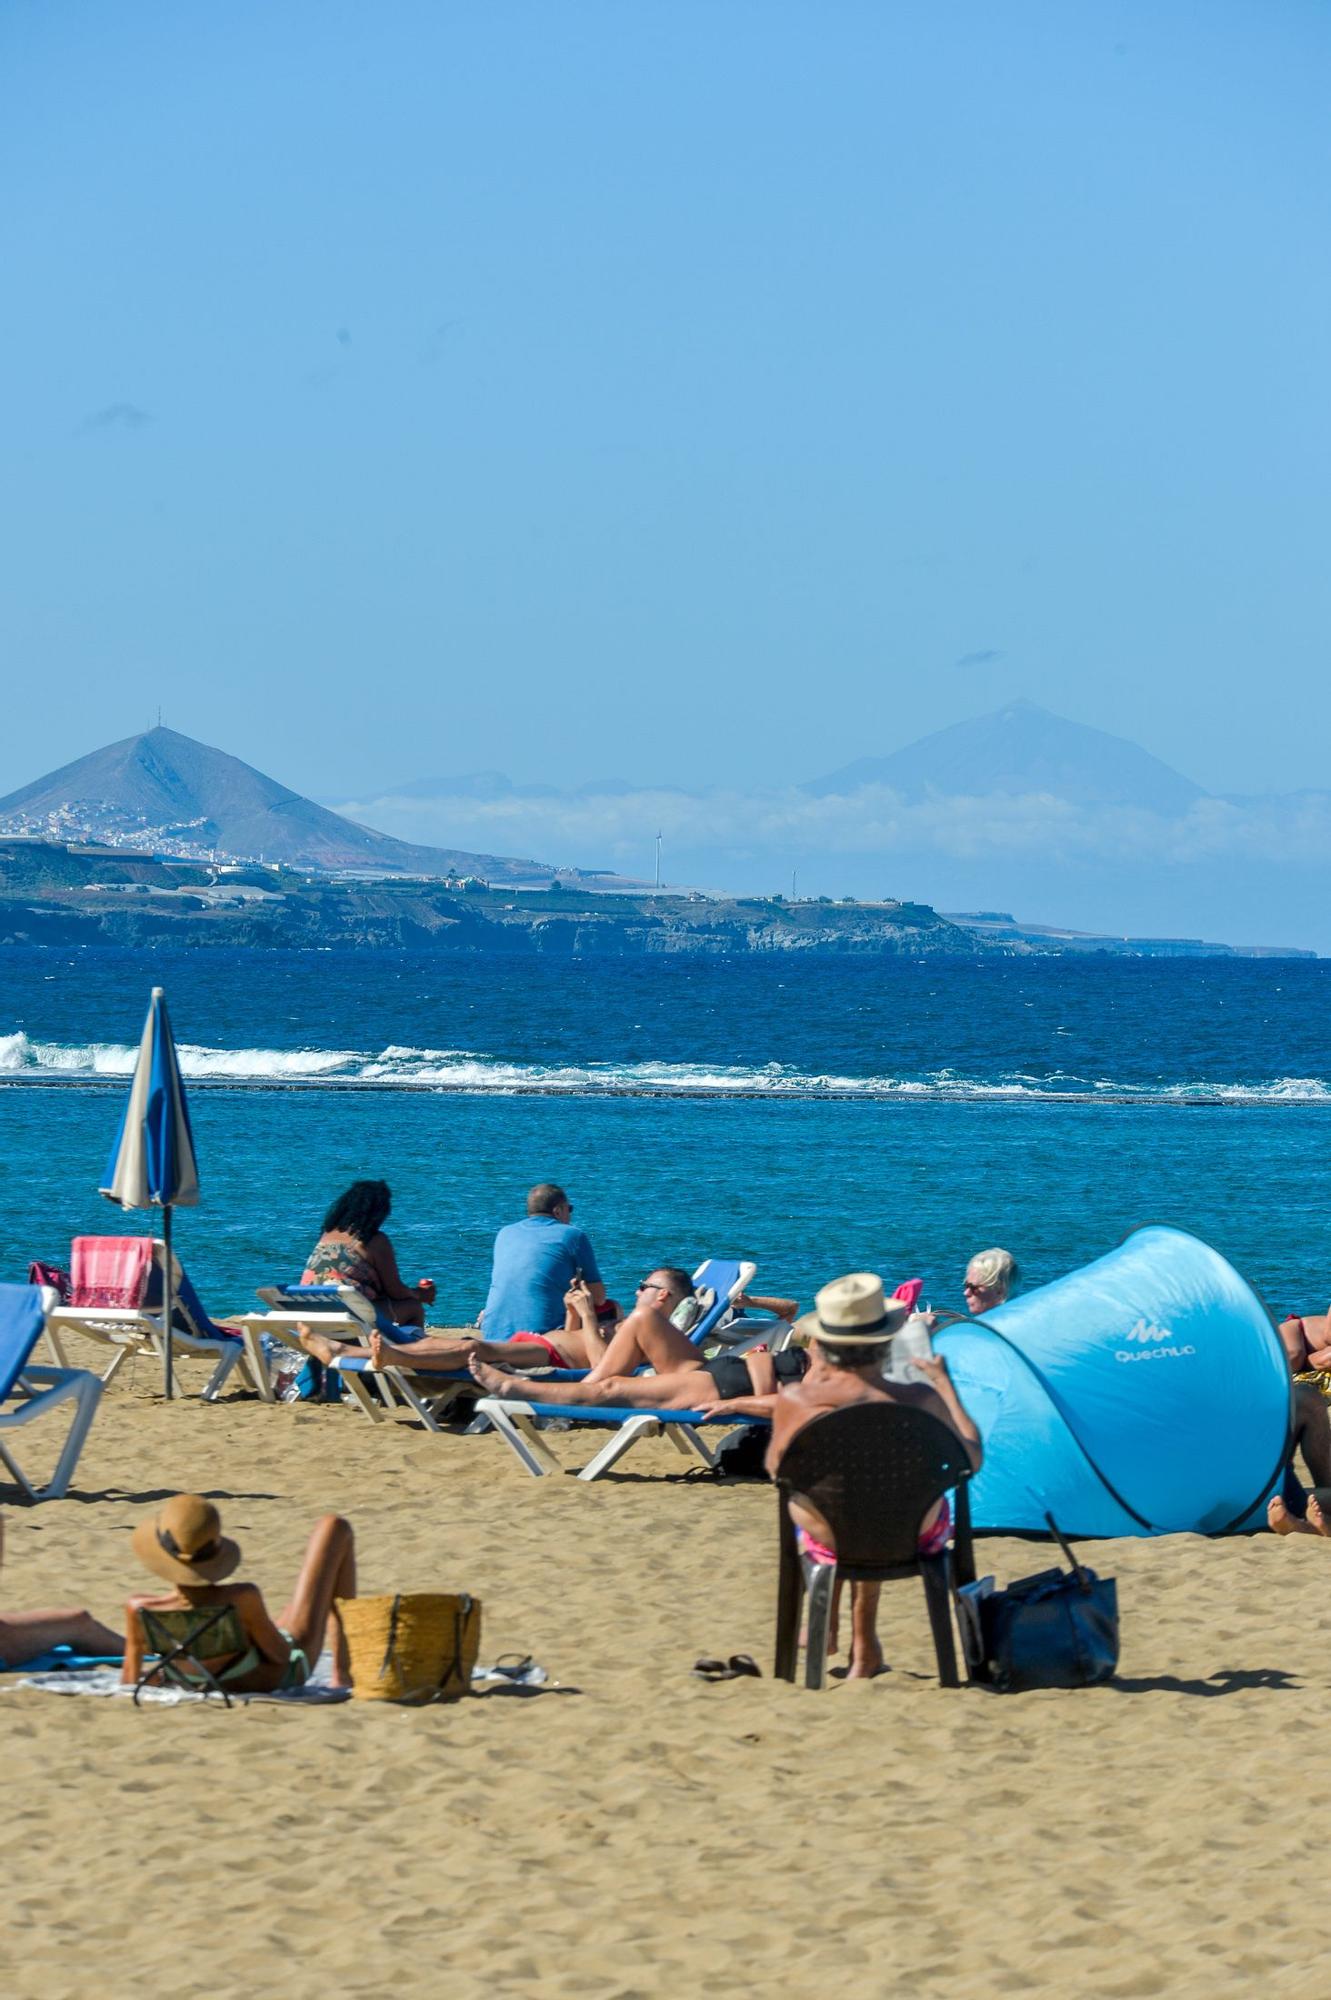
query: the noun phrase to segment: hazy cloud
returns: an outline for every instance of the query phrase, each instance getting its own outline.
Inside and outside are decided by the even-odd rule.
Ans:
[[[982,649],[963,654],[953,664],[958,668],[968,668],[992,664],[1006,657],[1005,651],[997,649]]]
[[[151,414],[133,403],[123,401],[109,404],[85,417],[77,428],[80,435],[108,429],[121,428],[131,431],[139,431],[153,421]]]
[[[352,336],[349,329],[344,326],[340,326],[336,332],[336,338],[338,343],[344,347],[349,347],[352,342]]]
[[[1185,866],[1235,859],[1325,864],[1331,852],[1331,793],[1238,802],[1205,797],[1173,819],[1137,808],[1089,805],[1040,794],[907,800],[886,787],[869,786],[849,795],[814,797],[796,788],[743,793],[728,789],[696,794],[666,790],[529,797],[407,799],[390,796],[343,805],[349,816],[406,839],[498,852],[534,854],[587,866],[620,864],[647,851],[658,828],[675,847],[715,853],[719,863],[740,853],[807,856],[936,854],[953,861],[1024,857]]]

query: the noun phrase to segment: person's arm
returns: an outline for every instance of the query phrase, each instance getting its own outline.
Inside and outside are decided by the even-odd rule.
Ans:
[[[258,1587],[250,1584],[235,1586],[233,1601],[247,1636],[258,1650],[270,1663],[284,1667],[288,1664],[291,1652],[290,1643],[269,1615]]]
[[[607,1295],[606,1288],[602,1281],[594,1251],[589,1239],[581,1229],[574,1231],[577,1238],[575,1254],[583,1281],[587,1286],[593,1302],[597,1307],[604,1303]]]
[[[808,1403],[802,1393],[800,1384],[795,1384],[778,1393],[774,1399],[771,1437],[765,1459],[765,1468],[770,1479],[775,1480],[781,1459],[793,1436],[821,1413],[819,1407]]]
[[[593,1368],[604,1359],[609,1343],[601,1330],[591,1289],[585,1280],[575,1280],[564,1295],[567,1309],[566,1330],[580,1334],[586,1351],[587,1367]]]
[[[421,1302],[421,1294],[418,1288],[408,1287],[402,1279],[390,1239],[382,1232],[375,1236],[367,1247],[367,1255],[382,1282],[386,1299],[393,1302]]]
[[[709,1414],[719,1416],[751,1416],[769,1418],[773,1417],[779,1398],[779,1391],[764,1395],[754,1394],[724,1399],[712,1405],[706,1406]]]
[[[768,1314],[781,1320],[792,1321],[798,1316],[799,1304],[797,1300],[744,1292],[734,1301],[735,1309],[742,1311],[755,1311]]]
[[[973,1470],[979,1471],[983,1458],[983,1449],[978,1429],[961,1402],[951,1381],[945,1358],[938,1354],[915,1360],[913,1364],[928,1383],[932,1400],[941,1405],[944,1418],[966,1446]]]

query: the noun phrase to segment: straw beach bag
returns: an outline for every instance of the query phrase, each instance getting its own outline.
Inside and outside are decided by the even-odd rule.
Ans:
[[[468,1692],[480,1644],[481,1603],[467,1594],[400,1593],[373,1597],[336,1600],[335,1607],[349,1650],[354,1698],[418,1705],[459,1698]]]

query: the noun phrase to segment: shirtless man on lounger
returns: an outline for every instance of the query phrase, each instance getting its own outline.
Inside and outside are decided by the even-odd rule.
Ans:
[[[765,1415],[781,1383],[798,1379],[808,1364],[802,1352],[722,1354],[709,1362],[669,1316],[692,1291],[690,1275],[675,1267],[657,1267],[637,1287],[637,1305],[615,1330],[587,1377],[578,1383],[540,1383],[538,1391],[525,1377],[490,1364],[477,1349],[467,1359],[472,1375],[487,1394],[525,1401],[537,1393],[541,1403],[682,1410],[704,1409],[739,1396],[763,1401]],[[644,1366],[656,1370],[652,1375],[636,1374]]]

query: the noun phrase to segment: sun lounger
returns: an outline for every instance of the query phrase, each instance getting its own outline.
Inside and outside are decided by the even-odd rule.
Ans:
[[[710,1469],[715,1467],[718,1453],[700,1434],[704,1427],[730,1429],[766,1423],[764,1418],[737,1415],[720,1407],[703,1410],[656,1410],[628,1407],[556,1404],[486,1396],[477,1405],[478,1418],[483,1415],[533,1476],[540,1477],[565,1470],[551,1451],[536,1425],[542,1420],[559,1419],[611,1429],[613,1436],[576,1476],[583,1482],[593,1482],[644,1437],[664,1433],[683,1456],[695,1458]]]
[[[68,1365],[64,1341],[72,1334],[110,1351],[109,1365],[102,1371],[101,1380],[108,1383],[131,1354],[161,1355],[164,1329],[162,1324],[166,1249],[162,1240],[142,1237],[74,1238],[71,1253],[72,1298],[49,1314],[46,1330],[49,1346],[59,1366]],[[215,1401],[234,1368],[245,1364],[245,1346],[239,1334],[210,1320],[187,1274],[173,1254],[173,1348],[176,1353],[215,1358],[216,1366],[202,1393],[202,1400]]]
[[[58,1298],[53,1289],[0,1284],[0,1460],[31,1501],[60,1498],[65,1495],[99,1403],[102,1384],[92,1371],[34,1364],[30,1358],[48,1323],[48,1317]],[[40,1421],[65,1401],[74,1403],[73,1418],[51,1479],[40,1486],[20,1466],[11,1447],[17,1433]]]
[[[236,1322],[261,1398],[272,1403],[275,1399],[269,1362],[263,1343],[267,1337],[309,1358],[299,1341],[299,1329],[312,1325],[327,1339],[362,1346],[375,1329],[398,1342],[416,1336],[419,1329],[400,1327],[378,1313],[366,1296],[353,1286],[330,1284],[282,1284],[259,1287],[256,1293],[269,1310],[237,1316]],[[374,1371],[367,1357],[345,1357],[332,1364],[363,1412],[377,1421],[384,1414],[383,1406],[371,1394],[366,1378],[378,1382],[389,1408],[396,1393],[422,1416],[417,1397],[396,1381],[399,1370]]]
[[[363,1345],[376,1326],[391,1339],[409,1338],[418,1330],[398,1328],[383,1320],[362,1293],[349,1286],[282,1285],[258,1288],[258,1296],[270,1308],[266,1313],[240,1316],[236,1322],[244,1338],[252,1372],[261,1380],[260,1394],[272,1401],[274,1394],[261,1339],[266,1334],[301,1352],[297,1329],[316,1321],[320,1333],[351,1345]],[[427,1430],[441,1431],[439,1418],[460,1393],[473,1391],[476,1385],[469,1371],[412,1370],[405,1362],[376,1370],[368,1357],[348,1355],[330,1363],[363,1413],[377,1421],[398,1401],[411,1410]],[[752,1281],[757,1267],[751,1260],[706,1259],[692,1275],[696,1292],[713,1294],[688,1336],[700,1347],[711,1338],[719,1321]],[[532,1371],[535,1378],[578,1380],[586,1370],[552,1371]],[[478,1405],[471,1431],[488,1430],[489,1420]],[[371,1386],[378,1388],[382,1402],[371,1393]]]
[[[708,1302],[687,1335],[691,1343],[702,1348],[712,1341],[721,1320],[752,1281],[757,1267],[751,1260],[705,1259],[693,1273],[694,1292]],[[426,1378],[419,1374],[414,1379],[418,1390],[425,1381],[440,1381],[454,1385],[453,1393],[462,1388],[475,1388],[474,1379],[466,1372]],[[586,1378],[587,1370],[543,1370],[532,1372],[536,1385],[541,1380],[575,1381]],[[488,1412],[479,1401],[474,1419],[468,1427],[468,1435],[483,1432],[491,1426]],[[755,1323],[751,1339],[760,1338],[759,1327],[771,1322]],[[735,1352],[750,1342],[748,1337],[736,1344]]]

